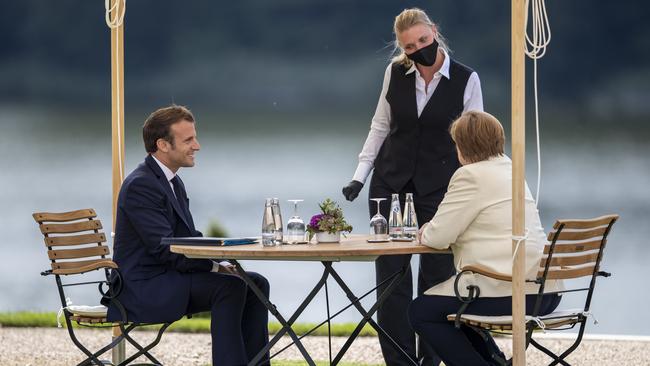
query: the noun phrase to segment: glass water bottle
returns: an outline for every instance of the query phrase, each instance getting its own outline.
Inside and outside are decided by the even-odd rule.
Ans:
[[[405,204],[404,209],[403,232],[403,237],[413,239],[417,237],[418,229],[418,223],[413,198],[413,193],[406,193]]]
[[[281,245],[283,240],[283,223],[280,208],[279,198],[272,198],[272,209],[274,220],[275,227],[274,236],[274,241],[275,245]]]
[[[391,208],[388,225],[389,227],[389,236],[392,238],[401,238],[403,233],[403,228],[402,215],[400,207],[399,196],[398,194],[392,194]]]
[[[275,246],[275,222],[273,214],[272,203],[272,199],[267,197],[265,203],[262,226],[262,246]]]

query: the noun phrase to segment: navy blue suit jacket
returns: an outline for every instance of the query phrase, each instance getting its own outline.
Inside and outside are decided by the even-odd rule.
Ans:
[[[182,181],[180,192],[176,192],[179,200],[185,200],[188,209],[186,213],[179,204],[163,172],[150,154],[124,181],[119,194],[115,229],[114,250],[114,260],[118,265],[123,278],[123,289],[118,298],[126,309],[129,322],[170,322],[179,319],[186,313],[189,299],[191,282],[187,273],[196,272],[209,272],[213,265],[212,260],[202,259],[189,259],[182,255],[171,253],[168,246],[161,244],[161,237],[174,237],[203,236],[195,228],[189,209],[189,202]],[[109,306],[108,319],[114,321],[121,318],[116,306]]]

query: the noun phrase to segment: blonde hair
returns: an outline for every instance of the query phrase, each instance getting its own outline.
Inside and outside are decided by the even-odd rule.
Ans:
[[[422,24],[430,26],[436,26],[436,37],[439,47],[450,53],[445,37],[441,33],[438,26],[432,22],[426,13],[422,10],[418,8],[408,8],[410,9],[405,9],[398,15],[395,18],[393,29],[395,36],[393,56],[391,62],[404,65],[405,67],[409,68],[413,65],[413,61],[409,59],[399,43],[397,36],[402,32],[418,24]]]
[[[501,124],[495,117],[488,113],[476,111],[469,111],[464,113],[450,125],[450,131],[451,136],[462,156],[469,163],[474,163],[494,157],[502,156],[504,152],[505,136],[503,128]]]

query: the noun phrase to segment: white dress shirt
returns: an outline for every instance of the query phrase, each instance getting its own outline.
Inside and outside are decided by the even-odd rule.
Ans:
[[[170,181],[176,176],[176,173],[172,172],[166,165],[159,161],[156,157],[152,155],[152,157],[159,166],[163,172],[171,188],[174,195],[175,197],[176,195],[175,191],[173,185],[174,184]]]
[[[391,116],[391,108],[386,98],[391,76],[391,70],[392,64],[389,64],[386,69],[381,92],[375,113],[372,119],[370,131],[359,156],[359,162],[353,177],[354,180],[364,183],[373,167],[374,162],[381,147],[390,130]],[[405,74],[415,73],[415,80],[417,111],[419,117],[435,91],[442,77],[449,79],[450,58],[445,50],[441,48],[444,58],[441,68],[434,75],[429,85],[425,87],[425,82],[414,64]],[[465,88],[463,101],[464,105],[463,112],[471,110],[483,111],[483,102],[480,82],[477,72],[472,72]]]
[[[171,188],[174,195],[176,195],[173,185],[171,181],[175,176],[176,178],[176,173],[172,172],[166,165],[159,161],[156,157],[152,155],[152,157],[159,166],[163,172]],[[229,266],[232,264],[227,261],[223,261],[218,263],[213,260],[213,267],[211,272],[220,272],[219,270],[220,266]]]

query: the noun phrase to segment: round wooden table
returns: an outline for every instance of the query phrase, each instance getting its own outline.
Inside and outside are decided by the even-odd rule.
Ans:
[[[374,261],[378,256],[433,253],[448,254],[449,250],[436,250],[415,242],[396,242],[368,243],[368,235],[349,235],[337,243],[307,244],[289,244],[271,247],[265,247],[259,244],[220,246],[217,240],[211,240],[215,245],[210,245],[210,238],[176,238],[178,243],[174,244],[174,238],[166,238],[172,252],[182,254],[190,258],[205,258],[217,260],[227,259],[232,262],[241,277],[282,326],[280,330],[248,365],[257,365],[268,351],[277,343],[284,334],[288,334],[303,356],[308,365],[315,366],[315,363],[300,341],[304,337],[322,325],[329,324],[332,319],[353,305],[363,317],[346,342],[333,359],[330,340],[330,365],[338,364],[365,324],[370,324],[379,334],[383,334],[410,363],[417,366],[417,361],[413,359],[371,318],[379,307],[392,292],[408,272],[410,261],[391,276],[360,297],[355,295],[332,266],[332,262],[353,261]],[[239,264],[238,260],[310,261],[320,261],[325,267],[320,279],[288,321],[280,314],[276,307],[259,289]],[[346,294],[350,301],[349,305],[332,315],[329,314],[329,299],[326,299],[328,306],[327,319],[302,336],[298,336],[291,327],[307,306],[324,286],[330,276]],[[377,296],[377,301],[367,310],[360,304],[360,300],[377,290],[381,286],[385,286],[381,294]],[[180,240],[183,244],[179,245]]]

